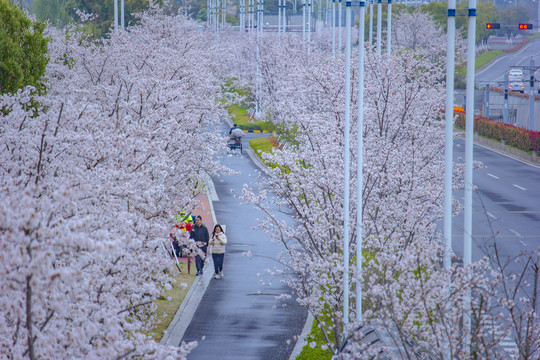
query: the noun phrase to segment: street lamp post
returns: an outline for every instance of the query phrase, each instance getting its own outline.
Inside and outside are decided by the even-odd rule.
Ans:
[[[381,47],[382,27],[382,0],[378,0],[377,17],[377,44],[376,46],[378,55],[381,55]]]
[[[469,0],[468,19],[468,35],[467,64],[466,103],[466,123],[465,164],[464,223],[464,266],[471,265],[472,255],[472,216],[473,162],[473,157],[474,105],[475,51],[476,25],[476,0]],[[464,315],[463,319],[464,335],[464,347],[470,351],[470,345],[471,337],[470,333],[471,327],[471,323],[470,302],[471,304],[470,292],[464,300]]]
[[[279,42],[281,42],[281,22],[282,16],[281,18],[282,4],[282,0],[278,0],[278,30]]]
[[[444,265],[445,269],[450,269],[451,265],[452,237],[452,195],[453,155],[453,138],[454,116],[453,107],[454,85],[455,40],[455,0],[449,0],[448,5],[447,32],[447,57],[446,80],[446,99],[445,122],[445,159],[444,214],[444,229],[443,229],[445,244]]]
[[[332,0],[332,54],[334,59],[336,54],[335,47],[336,43],[335,34],[335,19],[336,13],[335,4],[335,0]]]
[[[343,316],[344,328],[349,323],[349,253],[350,231],[349,227],[350,217],[349,208],[350,186],[350,113],[351,71],[350,67],[351,59],[351,0],[346,0],[346,19],[345,56],[346,60],[345,71],[345,106],[344,153],[344,246],[344,278],[343,282],[344,290]]]
[[[339,0],[338,3],[338,26],[339,30],[338,37],[338,47],[340,54],[342,50],[342,0]]]
[[[391,22],[392,4],[392,0],[388,0],[387,19],[387,54],[388,58],[390,57],[391,53]]]
[[[114,0],[114,30],[117,31],[118,31],[118,0]]]
[[[357,129],[358,143],[357,166],[357,212],[357,221],[356,226],[357,240],[356,259],[358,271],[358,277],[356,283],[356,317],[357,325],[361,325],[362,317],[362,259],[363,229],[362,223],[363,219],[362,215],[363,201],[362,195],[363,191],[363,116],[364,80],[364,54],[365,6],[365,2],[361,0],[360,3],[359,26],[359,64],[358,87],[358,114]]]
[[[503,115],[503,123],[507,124],[509,123],[508,114],[508,95],[509,89],[508,78],[508,74],[506,71],[505,75],[505,79],[504,86],[505,90],[504,91],[504,96]]]
[[[370,9],[369,22],[369,44],[372,45],[373,41],[373,0],[369,0],[370,2],[370,6],[369,4]]]
[[[307,13],[308,11],[307,22],[307,28],[308,32],[307,34],[308,48],[308,52],[310,51],[311,33],[311,21],[312,4],[312,0],[307,0],[308,2],[308,6]]]
[[[530,57],[530,79],[529,102],[529,130],[534,131],[534,107],[535,99],[534,95],[535,79],[535,68],[536,70],[534,57]]]

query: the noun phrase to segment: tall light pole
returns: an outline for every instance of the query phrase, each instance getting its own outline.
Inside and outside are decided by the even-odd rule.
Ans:
[[[536,70],[534,57],[531,56],[530,61],[530,79],[529,102],[529,130],[534,131],[534,107],[535,99],[534,95],[535,77],[535,68]]]
[[[121,25],[122,29],[125,28],[125,24],[124,19],[125,18],[124,13],[124,0],[121,0]]]
[[[358,277],[356,283],[356,317],[357,325],[360,325],[362,320],[362,264],[363,224],[362,226],[363,219],[362,215],[363,201],[362,195],[363,191],[363,109],[364,87],[364,55],[365,7],[365,2],[362,0],[360,2],[359,27],[359,58],[358,93],[358,119],[357,123],[358,143],[357,166],[357,219],[356,228],[357,238],[356,259],[358,271]]]
[[[261,0],[261,6],[260,10],[261,16],[260,23],[260,27],[261,35],[260,33],[261,38],[263,37],[264,21],[264,0]],[[222,0],[225,1],[227,0]]]
[[[257,25],[256,36],[256,77],[255,112],[256,117],[259,118],[260,112],[259,104],[260,88],[260,67],[259,63],[260,59],[260,46],[259,44],[261,36],[260,32],[261,26],[260,5],[260,1],[258,0],[257,5],[257,16],[256,20],[257,22],[256,27]]]
[[[448,0],[447,37],[447,57],[446,80],[446,99],[445,122],[445,166],[444,189],[444,228],[443,230],[445,243],[444,264],[444,268],[448,270],[451,266],[452,236],[452,195],[453,155],[453,135],[454,119],[453,102],[454,90],[455,46],[455,28],[456,0]]]
[[[381,55],[381,47],[382,27],[382,0],[378,0],[377,17],[377,44],[376,46],[378,55]]]
[[[283,34],[285,34],[286,30],[286,0],[284,0],[283,3]],[[291,3],[292,5],[292,0]]]
[[[335,35],[335,23],[336,23],[335,19],[336,13],[335,4],[335,0],[332,0],[332,54],[334,59],[336,54],[335,48],[336,42]]]
[[[316,24],[316,28],[318,37],[320,38],[321,34],[322,26],[322,8],[323,0],[319,0],[318,7],[318,21]]]
[[[345,72],[345,126],[344,141],[345,145],[344,152],[344,246],[344,288],[343,319],[344,327],[348,324],[349,320],[349,253],[350,231],[349,227],[350,217],[349,208],[350,186],[350,114],[351,70],[351,15],[351,0],[346,0],[346,34],[345,55],[346,59]]]
[[[114,0],[114,30],[117,31],[118,31],[118,27],[119,23],[118,18],[118,0]]]
[[[338,5],[338,26],[339,30],[338,35],[338,47],[340,54],[342,50],[342,0],[339,0]]]
[[[282,15],[281,17],[282,5],[282,0],[278,0],[278,29],[279,41],[281,44],[281,23]]]
[[[305,46],[306,30],[306,0],[302,0],[302,40],[303,50]]]
[[[388,0],[387,19],[387,54],[388,58],[390,57],[391,53],[391,22],[392,4],[392,0]]]
[[[312,27],[311,21],[312,15],[311,17],[312,9],[312,0],[307,0],[308,2],[308,10],[307,8],[308,14],[307,28],[308,32],[307,34],[308,48],[308,52],[310,51],[311,33],[311,25]]]
[[[369,44],[372,45],[373,43],[373,0],[369,0],[370,2],[370,6],[369,4],[370,9],[369,22]]]
[[[225,24],[227,21],[227,16],[226,18],[227,10],[227,0],[221,0],[221,28],[223,29],[225,28]]]
[[[465,175],[464,228],[464,266],[471,264],[472,253],[472,216],[473,162],[473,151],[474,111],[475,49],[476,27],[476,0],[469,0],[468,21],[468,30],[467,69],[466,97],[466,129],[465,160]],[[464,347],[470,350],[470,336],[471,322],[470,305],[471,301],[469,293],[464,302],[464,316],[463,320],[464,332]]]

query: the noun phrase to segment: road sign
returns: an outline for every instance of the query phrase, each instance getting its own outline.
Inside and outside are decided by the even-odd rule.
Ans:
[[[526,30],[531,30],[533,28],[533,24],[521,24],[521,22],[518,26],[519,29]]]
[[[500,23],[487,23],[486,25],[486,29],[500,29]]]

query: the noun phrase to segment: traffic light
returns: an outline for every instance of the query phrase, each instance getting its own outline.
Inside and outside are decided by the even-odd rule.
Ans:
[[[518,26],[519,29],[526,30],[531,30],[533,28],[533,24],[521,24],[521,22]]]
[[[486,25],[486,29],[500,29],[500,23],[487,23]]]

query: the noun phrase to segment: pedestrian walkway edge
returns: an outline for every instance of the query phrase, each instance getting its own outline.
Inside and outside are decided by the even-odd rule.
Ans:
[[[297,356],[301,353],[303,348],[307,345],[307,341],[306,339],[310,332],[311,331],[314,320],[314,318],[312,314],[308,310],[308,315],[302,331],[297,340],[294,348],[289,359],[290,360],[295,360]]]
[[[248,148],[244,150],[246,151],[248,155],[257,167],[259,167],[265,174],[270,175],[271,175],[271,173],[268,168],[268,167],[264,165],[264,164],[261,160],[255,153],[255,152],[252,148]]]

